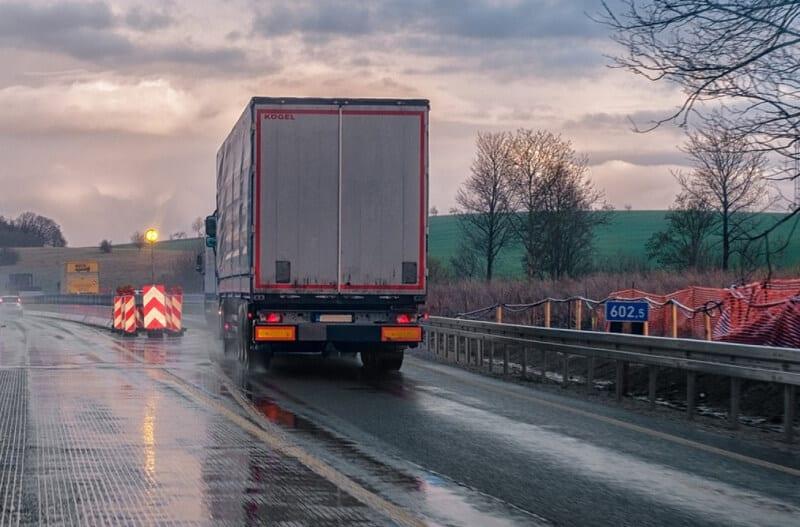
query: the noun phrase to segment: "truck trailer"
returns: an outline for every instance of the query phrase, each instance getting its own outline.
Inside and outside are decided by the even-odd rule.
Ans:
[[[252,98],[217,154],[217,209],[207,220],[207,243],[216,249],[217,292],[220,300],[220,336],[244,364],[267,364],[274,354],[359,354],[365,367],[378,370],[400,370],[404,350],[421,342],[420,312],[426,296],[428,153],[428,100],[397,99]]]

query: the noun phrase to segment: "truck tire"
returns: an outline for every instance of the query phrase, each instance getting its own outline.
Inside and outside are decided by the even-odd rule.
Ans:
[[[399,371],[402,366],[404,358],[404,351],[393,351],[391,352],[385,352],[381,358],[380,367],[381,371]]]
[[[365,370],[372,372],[379,372],[398,371],[401,369],[404,357],[404,350],[391,349],[382,349],[365,352],[363,350],[360,354],[362,364]]]
[[[247,304],[240,304],[237,313],[237,330],[236,341],[237,359],[244,365],[246,369],[250,369],[251,365],[251,326],[250,321],[247,316]]]

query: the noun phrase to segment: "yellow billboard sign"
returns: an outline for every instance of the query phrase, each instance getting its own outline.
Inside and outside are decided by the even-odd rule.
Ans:
[[[99,294],[99,278],[97,273],[71,273],[66,275],[66,290],[67,294]]]
[[[71,262],[66,262],[66,274],[79,273],[98,273],[98,269],[99,269],[97,261],[75,261]]]

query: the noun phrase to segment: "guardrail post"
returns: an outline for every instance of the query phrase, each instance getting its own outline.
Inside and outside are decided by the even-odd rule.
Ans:
[[[793,427],[796,409],[796,386],[786,384],[784,387],[784,438],[787,443],[791,443],[793,440]]]
[[[730,402],[729,425],[732,429],[738,429],[738,420],[740,411],[741,385],[741,379],[736,377],[731,377],[730,382]]]
[[[671,330],[671,334],[672,338],[678,338],[677,311],[677,305],[673,302],[671,305],[671,323],[672,321]]]
[[[587,391],[592,392],[594,385],[595,361],[595,357],[587,357],[587,366],[586,383],[586,387]]]
[[[521,374],[523,380],[527,380],[527,347],[522,345],[521,356]]]
[[[508,377],[509,373],[509,356],[510,352],[508,344],[503,344],[503,375]]]
[[[687,384],[686,393],[687,401],[686,405],[687,417],[690,421],[694,418],[696,399],[696,372],[692,371],[687,371]]]
[[[548,355],[549,355],[547,350],[542,350],[542,361],[541,378],[543,384],[547,381],[548,359]]]
[[[544,325],[547,329],[551,327],[551,302],[552,301],[548,300],[544,302]]]
[[[625,380],[624,369],[624,361],[616,361],[616,380],[615,385],[616,399],[618,402],[622,400],[624,393],[624,384]]]
[[[568,386],[569,378],[569,354],[565,353],[563,355],[563,360],[562,383],[562,387],[566,388]]]
[[[483,338],[481,338],[477,340],[477,356],[478,366],[481,367],[483,366],[483,357],[484,353],[485,341]]]
[[[657,366],[648,366],[648,397],[649,403],[651,408],[655,408],[656,401],[657,383]]]
[[[488,369],[489,373],[493,373],[493,369],[495,357],[495,349],[496,345],[494,340],[493,339],[490,343],[490,349],[489,360]]]
[[[577,301],[576,299],[575,314],[575,330],[582,330],[582,302],[579,298]]]
[[[459,343],[460,337],[457,333],[454,336],[454,356],[455,362],[457,365],[460,361]]]
[[[495,318],[497,323],[502,323],[503,321],[503,306],[499,304],[496,308]]]

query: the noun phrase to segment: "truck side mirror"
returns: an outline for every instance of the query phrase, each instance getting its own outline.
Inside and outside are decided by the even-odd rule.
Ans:
[[[217,232],[217,219],[215,215],[210,215],[205,218],[205,231],[207,237],[216,238]]]
[[[216,238],[217,232],[217,217],[214,215],[210,215],[205,218],[205,226],[206,236],[205,243],[206,247],[212,248],[216,248],[217,242]]]

